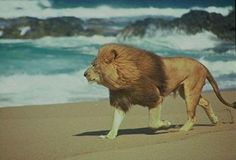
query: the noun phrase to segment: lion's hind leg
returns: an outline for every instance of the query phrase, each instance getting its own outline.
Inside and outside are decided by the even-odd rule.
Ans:
[[[187,131],[191,130],[194,125],[196,121],[196,107],[198,103],[195,97],[188,96],[187,95],[185,99],[186,103],[187,107],[186,106],[187,110],[187,120],[184,125],[180,128],[180,131]]]
[[[203,108],[211,122],[213,123],[211,124],[217,124],[218,120],[218,117],[215,115],[211,105],[208,101],[207,99],[206,99],[201,96],[200,100],[199,101],[199,105]]]
[[[188,118],[184,125],[180,128],[180,131],[187,131],[191,130],[196,120],[195,115],[195,109],[197,105],[197,102],[195,102],[195,104],[191,101],[194,101],[191,99],[193,99],[192,97],[194,96],[190,96],[190,94],[191,92],[185,90],[183,85],[181,86],[180,86],[178,91],[180,96],[185,100],[186,104]]]
[[[195,113],[191,112],[193,111],[187,111],[188,117],[187,121],[185,123],[180,129],[180,131],[188,131],[192,129],[196,121]],[[194,114],[194,116],[189,116],[192,115],[193,115]]]
[[[193,80],[189,79],[191,80],[186,81],[182,88],[179,90],[181,97],[185,99],[186,106],[187,112],[187,120],[184,125],[180,128],[180,131],[188,131],[192,129],[196,121],[196,108],[199,102],[199,101],[201,94],[201,90],[204,83],[203,81],[199,80]],[[192,83],[192,81],[194,82],[196,83]],[[181,92],[182,89],[182,94]]]

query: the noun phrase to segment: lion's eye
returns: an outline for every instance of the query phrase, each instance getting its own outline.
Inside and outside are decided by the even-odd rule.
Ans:
[[[96,63],[92,63],[91,66],[95,68],[96,66],[97,68],[97,64]]]
[[[93,66],[94,68],[95,64],[94,62],[90,64],[92,65],[90,66]]]

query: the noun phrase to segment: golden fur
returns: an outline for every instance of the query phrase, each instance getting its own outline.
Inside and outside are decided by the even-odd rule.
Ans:
[[[181,97],[186,100],[188,119],[194,122],[196,107],[198,105],[202,106],[213,123],[217,122],[209,103],[206,99],[202,97],[201,92],[207,78],[214,90],[214,91],[221,102],[228,106],[235,108],[235,103],[230,104],[225,101],[220,94],[217,84],[206,67],[194,59],[182,57],[160,57],[150,52],[125,45],[119,44],[106,44],[101,47],[96,58],[93,62],[91,67],[89,67],[85,73],[86,78],[90,81],[95,81],[99,84],[106,86],[109,90],[110,94],[110,101],[111,105],[124,111],[124,112],[128,111],[132,104],[137,104],[149,107],[149,109],[156,107],[162,102],[163,98],[173,92],[178,91]]]

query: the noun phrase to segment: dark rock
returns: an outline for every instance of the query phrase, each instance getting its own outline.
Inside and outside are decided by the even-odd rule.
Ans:
[[[110,36],[111,35],[117,35],[120,30],[114,29],[113,30],[112,25],[117,25],[109,19],[94,19],[82,20],[78,18],[74,17],[60,17],[44,19],[40,19],[31,17],[18,17],[20,18],[6,19],[0,18],[0,38],[7,38],[14,39],[12,38],[23,39],[33,39],[40,38],[46,36],[52,36],[56,37],[61,36],[74,36],[81,35],[85,36],[100,35]]]
[[[138,20],[132,23],[125,27],[126,22],[125,20],[125,24],[122,19],[99,19],[95,18],[84,20],[74,17],[60,17],[44,19],[40,19],[31,17],[21,17],[17,18],[9,19],[0,18],[0,38],[6,38],[29,39],[33,39],[40,38],[46,36],[75,36],[79,35],[88,36],[98,35],[111,36],[116,36],[118,33],[120,37],[124,38],[133,36],[137,36],[142,37],[147,34],[147,31],[151,25],[152,30],[174,30],[172,29],[183,31],[189,34],[195,34],[203,31],[204,30],[210,31],[216,35],[221,39],[229,41],[235,41],[235,9],[227,16],[222,16],[221,14],[213,13],[209,13],[205,11],[199,11],[193,10],[179,18],[173,19],[164,19],[152,17],[153,18],[145,18],[142,20]]]
[[[156,30],[171,30],[175,29],[186,32],[188,34],[195,34],[203,31],[204,30],[210,31],[215,34],[218,38],[229,41],[235,41],[235,10],[231,11],[229,15],[227,16],[222,16],[221,14],[213,13],[209,13],[205,11],[193,10],[188,13],[183,15],[182,17],[171,20],[166,20],[158,18],[148,18],[141,21],[136,21],[136,22],[129,25],[125,28],[119,33],[119,37],[128,38],[126,37],[136,36],[143,37],[146,33],[147,29],[152,25],[154,26]]]
[[[83,21],[77,18],[73,17],[63,17],[57,18],[41,19],[29,17],[19,17],[21,18],[7,19],[0,19],[0,27],[3,33],[1,37],[2,38],[14,38],[27,39],[31,39],[38,38],[46,36],[70,36],[77,35],[83,32],[83,28],[81,24],[83,23]]]

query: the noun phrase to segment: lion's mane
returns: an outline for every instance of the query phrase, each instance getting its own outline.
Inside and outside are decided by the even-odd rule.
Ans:
[[[154,107],[160,100],[161,93],[165,91],[166,79],[163,62],[160,57],[150,52],[132,47],[126,45],[116,44],[106,44],[99,49],[98,55],[95,61],[99,64],[100,76],[102,80],[101,84],[109,88],[110,96],[110,102],[112,106],[118,107],[127,112],[129,108],[132,104],[138,104],[143,106]]]

